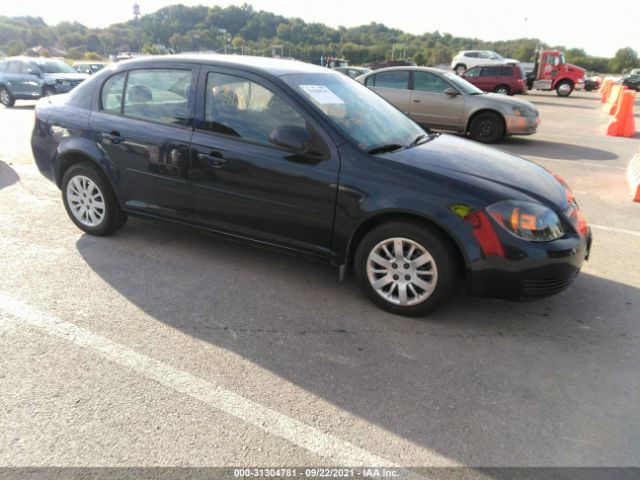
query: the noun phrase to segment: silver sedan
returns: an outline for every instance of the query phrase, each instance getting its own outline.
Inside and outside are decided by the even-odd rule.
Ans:
[[[430,129],[447,130],[469,135],[472,139],[485,143],[495,143],[507,135],[529,135],[535,133],[540,122],[538,111],[533,104],[527,101],[490,93],[485,93],[465,80],[450,72],[424,67],[393,67],[373,71],[355,79],[374,91],[408,115],[419,124]]]

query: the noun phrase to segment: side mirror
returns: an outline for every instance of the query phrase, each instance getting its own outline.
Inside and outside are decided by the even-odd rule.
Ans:
[[[444,93],[449,96],[454,97],[458,95],[459,94],[457,90],[452,87],[449,87],[444,90]]]
[[[276,128],[270,133],[269,140],[272,144],[289,149],[297,153],[305,153],[307,147],[307,143],[311,141],[312,137],[306,129],[302,127],[289,125],[285,125]]]

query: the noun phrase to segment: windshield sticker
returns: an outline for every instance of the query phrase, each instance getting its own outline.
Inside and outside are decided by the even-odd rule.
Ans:
[[[300,88],[306,93],[314,100],[320,104],[344,104],[344,102],[328,88],[323,85],[299,85]]]

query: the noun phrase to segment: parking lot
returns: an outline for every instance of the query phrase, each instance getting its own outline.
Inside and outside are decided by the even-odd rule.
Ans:
[[[625,177],[627,163],[640,148],[640,133],[634,139],[605,136],[609,116],[603,114],[597,93],[577,92],[567,98],[536,91],[523,97],[537,105],[543,119],[537,135],[508,138],[496,147],[526,157],[561,175],[571,186],[595,233],[591,259],[568,291],[544,300],[517,303],[469,297],[461,290],[442,309],[422,319],[403,318],[379,310],[362,296],[353,279],[339,284],[337,271],[315,262],[230,242],[177,226],[132,218],[114,237],[87,237],[68,220],[57,188],[39,174],[32,160],[29,139],[34,117],[33,103],[19,102],[14,109],[0,108],[0,325],[0,461],[3,466],[133,467],[296,466],[640,466],[640,203],[632,203]]]

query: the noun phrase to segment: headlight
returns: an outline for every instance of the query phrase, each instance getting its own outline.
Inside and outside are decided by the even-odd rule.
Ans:
[[[502,201],[487,207],[486,211],[497,223],[512,234],[522,239],[534,242],[546,242],[555,240],[564,236],[564,230],[560,220],[556,213],[550,209],[539,204],[521,201]]]
[[[524,107],[520,106],[515,106],[514,105],[513,110],[516,116],[526,117],[535,116],[535,114],[528,109]]]
[[[69,81],[65,80],[58,80],[56,81],[59,85],[64,86],[68,86],[70,85]]]

